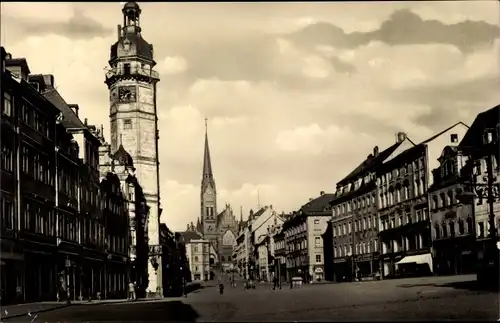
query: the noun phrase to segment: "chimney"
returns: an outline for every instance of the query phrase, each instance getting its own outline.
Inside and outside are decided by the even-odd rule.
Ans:
[[[76,115],[77,116],[79,116],[79,108],[78,104],[68,104],[68,105],[71,109]]]
[[[320,191],[320,196],[323,196],[325,193],[325,191]]]
[[[12,59],[12,55],[10,53],[6,53],[5,59],[8,60]]]
[[[398,132],[396,135],[396,143],[400,143],[404,141],[406,138],[406,133],[402,132]]]
[[[88,119],[86,117],[84,120],[84,124],[86,127],[88,123]]]
[[[49,86],[54,87],[54,76],[50,74],[44,74],[43,76],[45,84]]]
[[[121,25],[119,23],[117,26],[117,40],[119,41],[121,39],[122,29]]]
[[[379,147],[377,146],[376,145],[373,149],[373,156],[376,157],[378,156],[379,152]]]

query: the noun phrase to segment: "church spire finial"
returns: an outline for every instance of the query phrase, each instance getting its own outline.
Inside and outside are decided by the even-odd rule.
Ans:
[[[208,140],[208,120],[209,119],[205,118],[205,147],[204,152],[203,173],[203,177],[213,177],[210,154]]]

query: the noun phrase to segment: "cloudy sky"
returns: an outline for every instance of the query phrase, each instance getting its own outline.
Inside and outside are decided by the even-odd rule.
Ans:
[[[365,158],[377,144],[382,149],[393,143],[395,132],[404,131],[416,142],[458,121],[471,122],[477,113],[500,103],[498,83],[500,50],[499,5],[496,1],[443,2],[299,3],[141,3],[143,37],[155,46],[157,69],[161,76],[158,92],[161,145],[161,185],[164,220],[173,230],[181,230],[199,215],[199,204],[205,116],[209,119],[209,139],[220,207],[230,202],[238,216],[241,205],[245,213],[257,207],[257,190],[262,204],[271,204],[279,211],[292,211],[322,191],[333,192],[337,182]],[[82,117],[87,117],[91,123],[108,125],[108,92],[103,78],[111,44],[116,41],[116,25],[122,23],[120,3],[2,3],[1,43],[15,57],[26,57],[33,73],[55,74],[56,84],[67,102],[79,104]]]

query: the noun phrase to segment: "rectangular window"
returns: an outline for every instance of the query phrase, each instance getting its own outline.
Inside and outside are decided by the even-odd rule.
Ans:
[[[451,134],[450,137],[450,141],[453,143],[458,143],[458,134]]]
[[[27,103],[23,103],[22,108],[22,115],[21,117],[23,122],[29,125],[30,123],[30,108]]]
[[[321,263],[321,256],[322,255],[318,254],[316,256],[316,263]]]
[[[132,129],[132,120],[130,119],[125,119],[124,122],[124,129]]]
[[[13,153],[10,147],[3,146],[2,148],[1,157],[1,169],[8,172],[12,172],[13,168],[12,169],[13,163]]]
[[[316,247],[320,247],[321,245],[321,238],[319,237],[315,237],[315,245]]]
[[[481,238],[485,237],[485,227],[484,222],[479,222],[478,224],[478,228],[479,238]]]
[[[12,201],[6,199],[2,199],[2,210],[1,208],[2,213],[0,219],[0,224],[2,228],[10,229],[14,229],[14,220],[13,218],[14,210]]]
[[[29,174],[29,151],[27,147],[22,147],[22,169],[24,173]]]
[[[130,75],[131,70],[130,68],[130,64],[126,63],[124,65],[124,75]]]
[[[4,96],[2,108],[2,115],[8,116],[12,116],[12,99],[11,95],[5,92],[4,91]]]

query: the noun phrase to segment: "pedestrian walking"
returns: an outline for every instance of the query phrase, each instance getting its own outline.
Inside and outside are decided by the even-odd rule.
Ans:
[[[128,285],[129,289],[129,295],[128,300],[133,301],[136,299],[136,289],[135,291],[136,286],[135,282],[130,281]]]
[[[221,283],[219,285],[219,291],[220,295],[222,295],[224,291],[224,285],[225,284]]]
[[[275,277],[273,279],[273,290],[275,290],[277,288],[278,284],[278,279],[279,278]]]

